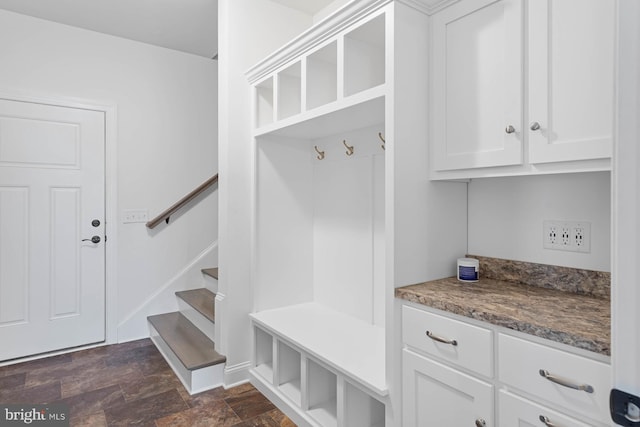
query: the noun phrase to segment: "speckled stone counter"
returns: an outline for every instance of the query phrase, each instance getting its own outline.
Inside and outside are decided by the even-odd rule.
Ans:
[[[452,277],[399,288],[395,292],[396,297],[448,312],[478,320],[605,355],[610,355],[610,300],[604,298],[483,277],[476,283],[463,283]]]

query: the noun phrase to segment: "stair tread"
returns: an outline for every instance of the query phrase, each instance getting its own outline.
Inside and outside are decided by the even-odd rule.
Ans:
[[[226,362],[226,357],[218,353],[214,348],[214,343],[203,333],[188,320],[185,316],[178,312],[173,312],[147,317],[160,336],[188,370],[193,370]]]
[[[205,288],[196,289],[176,292],[175,295],[183,300],[212,322],[215,322],[215,294],[207,289]]]
[[[217,268],[213,268],[201,269],[202,273],[210,276],[218,280],[218,270],[220,270],[216,267]]]

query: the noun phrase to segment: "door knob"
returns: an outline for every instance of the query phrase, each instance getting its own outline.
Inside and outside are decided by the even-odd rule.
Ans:
[[[508,135],[509,134],[515,133],[516,129],[512,125],[508,125],[505,129],[505,131]]]
[[[99,243],[101,240],[102,239],[98,236],[96,235],[89,239],[82,239],[83,243],[85,241],[90,241],[95,244]]]
[[[540,129],[541,127],[539,123],[538,122],[534,122],[530,125],[530,129],[533,131],[536,131]]]

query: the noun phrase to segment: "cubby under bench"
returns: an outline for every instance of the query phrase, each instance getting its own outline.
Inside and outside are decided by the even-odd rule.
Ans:
[[[253,357],[251,373],[252,383],[300,426],[327,426],[372,427],[385,425],[385,410],[388,393],[385,376],[385,336],[384,329],[316,303],[305,303],[277,309],[263,311],[252,315],[255,351]]]

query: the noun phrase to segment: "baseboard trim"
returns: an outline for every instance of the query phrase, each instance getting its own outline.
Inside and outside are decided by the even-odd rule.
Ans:
[[[250,377],[249,372],[251,365],[250,361],[249,361],[238,364],[232,365],[226,365],[224,372],[224,388],[231,388],[235,386],[243,384],[248,382]]]

